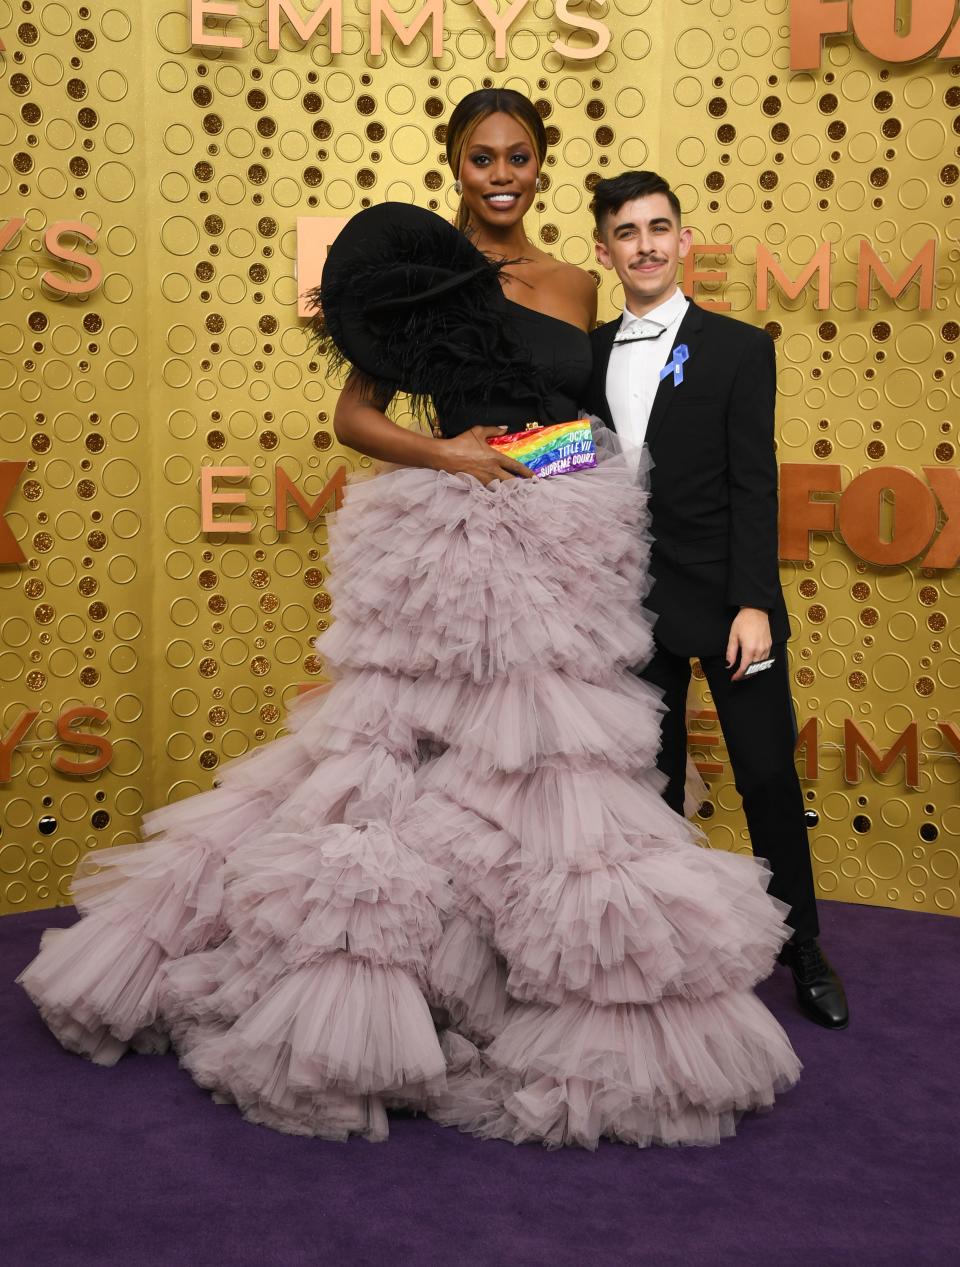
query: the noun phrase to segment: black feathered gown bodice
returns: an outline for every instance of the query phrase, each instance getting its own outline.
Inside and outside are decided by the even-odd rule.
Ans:
[[[591,372],[592,354],[589,335],[572,324],[506,299],[504,316],[510,340],[529,351],[534,375],[539,378],[540,392],[536,395],[521,395],[510,385],[504,382],[498,389],[496,364],[490,364],[490,390],[486,397],[448,411],[438,407],[438,422],[444,436],[448,438],[458,435],[474,426],[506,426],[510,431],[521,430],[530,422],[557,423],[576,419]]]

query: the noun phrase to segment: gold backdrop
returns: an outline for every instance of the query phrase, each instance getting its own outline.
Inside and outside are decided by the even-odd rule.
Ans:
[[[872,467],[954,465],[956,243],[960,222],[953,206],[960,67],[933,59],[886,67],[845,36],[829,40],[819,72],[790,73],[787,0],[624,0],[587,9],[612,31],[610,48],[595,60],[564,60],[551,46],[565,31],[550,0],[535,0],[512,26],[504,63],[474,5],[446,1],[444,55],[433,60],[426,32],[370,55],[368,0],[346,7],[342,54],[332,56],[324,30],[305,45],[285,26],[279,52],[268,48],[265,4],[245,2],[224,29],[243,38],[241,50],[192,47],[188,0],[106,6],[0,1],[4,93],[0,113],[0,190],[5,218],[26,217],[0,256],[0,459],[28,462],[4,512],[27,560],[0,568],[2,721],[7,736],[27,711],[39,713],[14,749],[10,780],[0,786],[0,911],[20,911],[67,901],[73,865],[89,849],[135,839],[141,810],[210,787],[220,763],[280,734],[288,699],[324,674],[309,642],[329,619],[323,522],[292,506],[287,532],[276,530],[273,487],[277,463],[312,500],[339,467],[361,461],[338,447],[329,424],[336,396],[310,353],[296,306],[296,218],[347,216],[373,200],[402,199],[450,212],[454,201],[440,143],[453,102],[487,83],[515,87],[535,98],[549,128],[548,186],[527,227],[568,261],[593,268],[589,190],[596,178],[629,167],[656,166],[673,180],[699,241],[736,244],[730,256],[700,262],[728,274],[697,293],[727,300],[738,318],[772,325],[780,355],[780,461],[841,465],[844,482]],[[810,562],[783,565],[795,633],[791,668],[800,725],[820,719],[820,770],[806,785],[818,887],[823,897],[957,914],[958,756],[936,724],[952,720],[958,669],[957,572],[862,563],[836,535],[816,534]],[[875,293],[872,312],[855,309],[858,241],[866,237],[896,276],[931,236],[940,242],[934,309],[921,312],[915,283],[897,301]],[[774,289],[769,312],[756,313],[753,268],[760,242],[796,277],[824,239],[835,242],[831,309],[816,311],[814,286],[792,301]],[[202,466],[246,466],[248,535],[202,533],[198,476]],[[919,787],[907,788],[903,760],[847,783],[842,768],[845,718],[885,753],[910,722],[919,723]],[[720,746],[694,748],[720,765],[700,817],[716,847],[747,848],[739,804]],[[96,775],[61,774],[54,761],[95,759],[58,737],[58,717],[78,705],[102,708],[106,720],[72,724],[111,741],[111,764]],[[42,274],[82,279],[86,270],[50,259],[43,242],[49,226],[77,219],[97,238],[61,236],[104,272],[91,294],[63,296]],[[604,274],[600,316],[613,316],[621,296]]]

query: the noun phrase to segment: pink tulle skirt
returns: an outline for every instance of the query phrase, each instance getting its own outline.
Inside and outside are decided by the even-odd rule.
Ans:
[[[329,521],[336,622],[316,643],[335,681],[294,704],[287,735],[226,766],[220,787],[146,816],[147,844],[97,852],[75,878],[79,923],[46,938],[20,979],[63,1046],[106,1065],[128,1050],[163,1051],[171,1042],[194,1079],[253,1121],[295,1134],[384,1139],[389,1107],[414,1109],[483,1137],[595,1148],[601,1136],[638,1144],[710,1144],[733,1132],[738,1114],[766,1107],[798,1078],[800,1065],[782,1029],[753,993],[789,933],[763,861],[710,849],[661,799],[655,766],[661,706],[656,692],[628,672],[651,651],[651,624],[643,611],[648,547],[645,487],[624,458],[610,452],[593,470],[550,480],[496,483],[402,468],[350,486],[344,508]]]

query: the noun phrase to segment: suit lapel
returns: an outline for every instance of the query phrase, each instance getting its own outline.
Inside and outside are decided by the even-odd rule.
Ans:
[[[652,406],[645,437],[646,444],[652,449],[659,431],[681,388],[675,387],[672,375],[667,375],[660,383]],[[664,364],[670,363],[675,349],[682,344],[686,344],[692,361],[702,332],[703,320],[702,310],[691,301],[678,329],[676,337],[669,354],[665,357]]]
[[[620,319],[609,322],[594,332],[593,399],[598,407],[602,405],[604,419],[614,431],[615,426],[606,392],[606,380],[609,361],[615,337],[622,325],[622,313]]]

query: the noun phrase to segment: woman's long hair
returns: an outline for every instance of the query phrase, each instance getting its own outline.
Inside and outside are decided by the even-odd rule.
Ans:
[[[547,149],[547,138],[543,122],[534,104],[520,92],[504,88],[490,88],[473,91],[460,100],[453,111],[447,128],[446,157],[455,179],[459,179],[465,148],[475,128],[484,120],[494,114],[505,113],[515,120],[526,132],[537,157],[538,167],[542,167]],[[461,197],[454,224],[462,231],[466,228],[469,217],[467,207]]]

